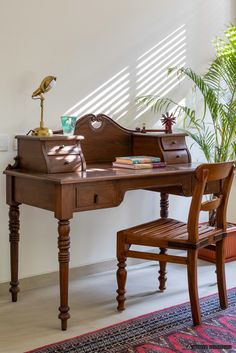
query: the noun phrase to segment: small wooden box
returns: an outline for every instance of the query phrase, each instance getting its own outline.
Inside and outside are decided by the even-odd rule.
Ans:
[[[86,170],[86,165],[80,143],[84,136],[74,136],[54,135],[49,137],[25,136],[16,136],[18,143],[18,168],[25,170],[28,170],[45,173],[60,173],[80,171]]]
[[[225,262],[235,261],[236,259],[236,224],[232,223],[230,223],[230,227],[227,228],[227,236],[225,240]],[[216,251],[211,249],[203,248],[199,250],[198,257],[201,259],[211,262],[215,263],[216,261]]]

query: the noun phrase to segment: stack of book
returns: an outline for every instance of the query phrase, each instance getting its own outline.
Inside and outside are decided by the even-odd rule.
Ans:
[[[165,167],[167,163],[161,161],[159,157],[147,156],[126,156],[122,157],[116,157],[116,161],[112,163],[113,167],[125,168],[134,169],[143,169],[158,168]]]

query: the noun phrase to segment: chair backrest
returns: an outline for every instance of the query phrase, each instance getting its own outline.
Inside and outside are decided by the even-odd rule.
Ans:
[[[189,211],[188,222],[188,228],[189,240],[193,242],[198,242],[198,233],[199,215],[200,211],[207,211],[216,210],[216,228],[226,231],[226,213],[228,200],[233,178],[234,170],[234,161],[229,162],[216,163],[208,164],[202,164],[197,168],[195,172],[195,176],[196,182],[193,194],[192,200]],[[207,182],[211,181],[219,181],[219,192],[213,196],[215,197],[208,201],[202,202],[202,198],[205,191]]]

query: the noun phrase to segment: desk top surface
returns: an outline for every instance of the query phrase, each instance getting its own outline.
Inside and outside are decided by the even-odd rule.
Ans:
[[[16,169],[6,169],[4,173],[11,176],[27,178],[31,179],[42,180],[46,182],[51,182],[57,184],[63,184],[82,183],[106,180],[134,179],[144,177],[167,176],[179,174],[190,174],[194,172],[194,171],[200,163],[187,163],[185,164],[172,164],[162,168],[144,169],[135,170],[131,169],[119,168],[115,168],[110,164],[95,164],[87,165],[86,171],[71,173],[62,173],[48,174],[38,173]]]

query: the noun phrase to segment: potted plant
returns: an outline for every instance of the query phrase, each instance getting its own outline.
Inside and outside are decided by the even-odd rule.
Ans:
[[[235,160],[236,154],[236,27],[233,25],[228,25],[224,33],[225,38],[217,38],[213,41],[216,52],[215,57],[212,61],[207,71],[204,75],[200,75],[190,68],[186,67],[178,68],[169,68],[168,73],[175,71],[179,78],[184,76],[191,80],[194,85],[192,93],[196,99],[199,95],[202,99],[202,110],[197,112],[196,107],[182,105],[170,98],[150,95],[137,98],[137,102],[140,107],[150,107],[155,113],[167,111],[171,108],[174,115],[183,117],[183,129],[193,140],[200,148],[204,154],[207,162],[218,162],[230,160]],[[229,235],[226,240],[226,261],[236,259],[236,227],[229,227]],[[214,250],[202,249],[199,256],[214,262],[215,256]],[[214,222],[214,217],[210,217],[210,223]]]

